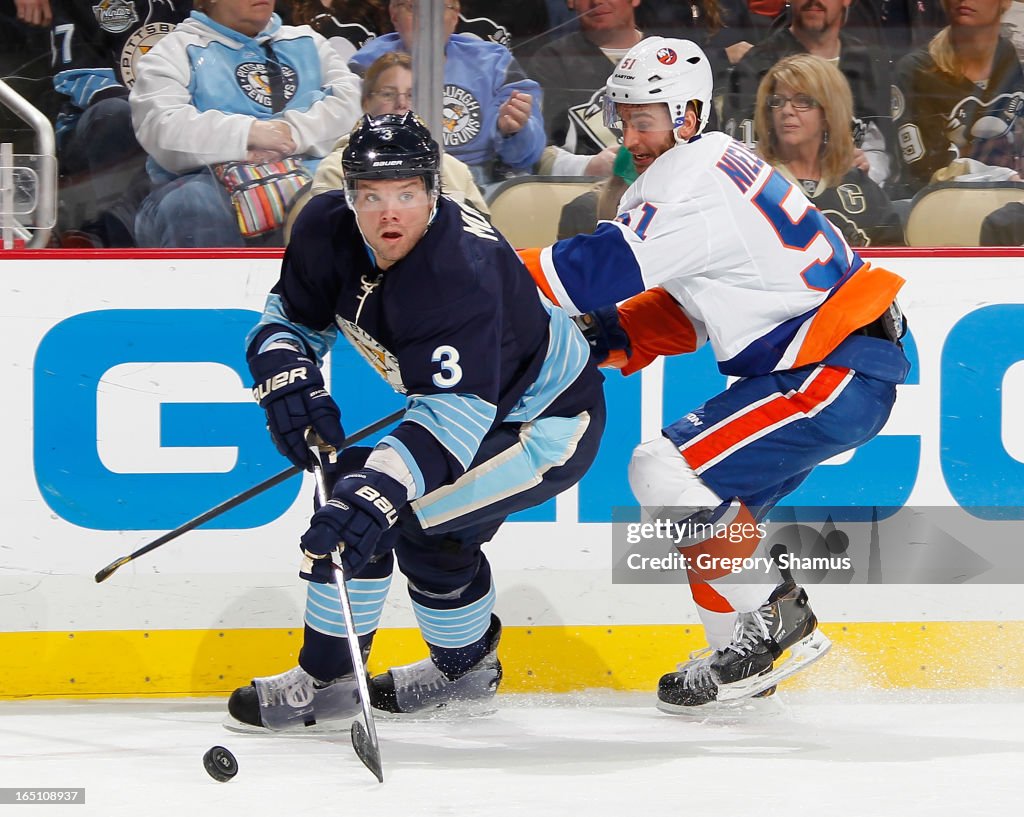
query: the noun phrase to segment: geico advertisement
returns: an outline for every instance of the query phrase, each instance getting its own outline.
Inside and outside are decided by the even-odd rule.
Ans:
[[[176,526],[289,466],[270,443],[262,410],[252,400],[243,342],[279,269],[276,258],[180,259],[164,260],[15,260],[2,263],[7,328],[1,350],[5,393],[0,409],[5,438],[3,464],[4,544],[8,566],[25,569],[42,556],[60,552],[63,569],[88,574],[149,538]],[[869,445],[820,466],[787,502],[798,506],[1003,506],[1012,519],[1024,514],[1024,438],[1017,421],[1024,406],[1024,285],[1017,258],[927,258],[873,259],[908,279],[901,300],[911,327],[906,347],[914,368],[887,426]],[[727,385],[707,347],[696,354],[669,359],[630,379],[608,373],[609,424],[598,460],[573,494],[515,517],[503,535],[507,541],[519,523],[529,523],[530,548],[503,556],[506,565],[528,568],[540,542],[561,543],[576,524],[611,522],[614,508],[632,504],[625,471],[632,447]],[[204,530],[247,531],[245,543],[254,552],[279,547],[283,529],[294,540],[308,511],[308,495],[296,477],[208,523]],[[341,342],[325,368],[349,434],[403,405],[375,373]],[[586,535],[599,548],[601,536],[588,526]],[[293,516],[286,529],[278,524],[290,509]]]

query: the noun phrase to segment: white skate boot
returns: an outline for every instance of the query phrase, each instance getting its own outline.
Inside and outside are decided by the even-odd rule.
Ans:
[[[361,711],[354,675],[349,674],[326,684],[320,683],[298,666],[280,675],[254,679],[250,685],[236,689],[229,698],[228,707],[230,717],[225,723],[226,727],[235,731],[278,731],[296,728],[309,728],[329,722],[349,721]],[[334,723],[334,728],[343,728],[346,723]]]

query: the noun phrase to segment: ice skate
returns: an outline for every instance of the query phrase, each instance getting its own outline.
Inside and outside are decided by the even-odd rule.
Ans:
[[[323,685],[298,666],[280,675],[254,679],[250,685],[236,689],[229,698],[228,706],[229,716],[224,725],[234,731],[277,731],[308,728],[330,724],[327,728],[342,728],[361,711],[354,675],[350,674]]]
[[[658,707],[664,711],[677,712],[711,703],[770,696],[778,683],[822,657],[832,647],[829,639],[817,629],[817,620],[809,606],[806,592],[792,583],[779,587],[758,611],[739,614],[732,642],[719,652],[707,650],[692,655],[690,661],[680,666],[677,672],[667,674],[659,680]],[[788,650],[788,655],[776,665]]]
[[[502,678],[502,668],[496,652],[501,634],[500,622],[493,616],[491,627],[487,634],[489,640],[487,654],[465,673],[455,678],[450,678],[440,671],[430,657],[412,664],[392,668],[370,680],[370,694],[372,705],[376,710],[400,717],[405,716],[431,717],[454,715],[462,716],[486,714],[496,709],[494,699]]]

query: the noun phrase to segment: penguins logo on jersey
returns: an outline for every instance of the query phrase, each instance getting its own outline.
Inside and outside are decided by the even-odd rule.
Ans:
[[[407,391],[402,380],[400,368],[397,358],[373,337],[362,328],[356,324],[338,316],[336,320],[341,332],[357,351],[395,391],[406,395]]]
[[[124,32],[139,21],[134,2],[130,0],[102,0],[99,4],[92,7],[93,12],[98,23],[104,31],[115,34]]]
[[[678,57],[674,50],[666,47],[658,50],[656,57],[659,62],[665,65],[672,65],[677,61]]]
[[[158,23],[147,23],[135,31],[127,40],[122,48],[119,66],[123,84],[130,88],[134,83],[137,74],[136,67],[139,59],[155,46],[158,41],[176,26],[172,23],[162,22]]]
[[[442,123],[444,143],[446,147],[457,147],[467,144],[481,132],[481,106],[477,99],[467,90],[455,85],[445,85],[443,95]]]
[[[238,65],[235,70],[235,76],[240,88],[248,97],[261,106],[271,110],[271,91],[267,77],[267,67],[265,63],[257,62],[246,62]],[[284,94],[286,103],[294,97],[297,87],[297,74],[288,64],[280,63],[282,75]]]
[[[1024,94],[1019,92],[1001,94],[988,102],[983,102],[973,95],[960,100],[947,117],[948,121],[946,132],[951,141],[959,147],[965,146],[970,139],[992,139],[1006,135],[1021,114],[1024,101]]]

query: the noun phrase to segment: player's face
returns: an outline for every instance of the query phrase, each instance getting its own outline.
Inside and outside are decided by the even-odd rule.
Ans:
[[[377,87],[370,93],[365,112],[374,117],[389,113],[402,114],[410,110],[412,99],[412,72],[403,66],[397,65],[384,70],[378,77]]]
[[[642,173],[661,155],[675,145],[672,124],[667,105],[660,103],[642,105],[618,104],[617,109],[622,128],[623,144],[632,156],[637,172]]]
[[[793,6],[793,20],[792,25],[795,29],[810,32],[821,33],[834,28],[838,30],[844,19],[846,7],[850,5],[851,0],[797,0]]]
[[[404,43],[411,45],[415,42],[418,29],[419,0],[391,0],[389,7],[391,21]],[[443,20],[445,39],[451,36],[458,24],[460,9],[460,3],[456,0],[444,0],[444,13]]]
[[[256,35],[266,27],[274,10],[274,0],[217,0],[217,2],[206,2],[205,13],[216,22],[227,27],[251,37]]]
[[[785,161],[795,157],[808,149],[815,151],[819,151],[825,128],[825,118],[823,109],[817,104],[805,110],[797,110],[792,101],[794,97],[801,99],[807,95],[782,82],[776,84],[774,93],[788,100],[780,107],[771,109],[772,121],[779,155]]]
[[[387,269],[409,253],[426,231],[434,204],[426,189],[425,179],[418,178],[391,180],[360,180],[357,184],[353,198],[353,206],[363,237],[373,250],[380,268]]]
[[[575,0],[573,7],[578,16],[580,26],[583,31],[617,31],[635,27],[635,7],[639,5],[639,0]]]
[[[943,4],[950,25],[958,27],[999,27],[1003,12],[1009,7],[1005,0],[944,0]]]

